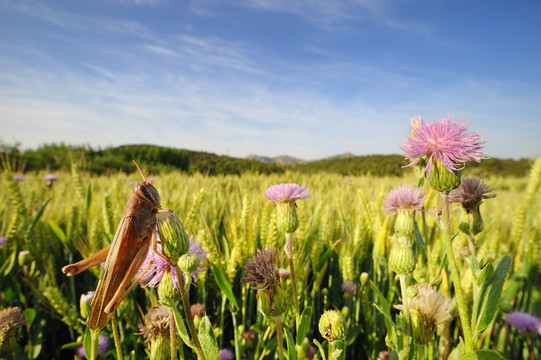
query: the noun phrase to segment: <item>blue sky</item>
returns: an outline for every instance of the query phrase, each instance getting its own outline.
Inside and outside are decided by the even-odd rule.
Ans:
[[[400,153],[398,145],[409,131],[409,118],[419,114],[426,121],[447,116],[471,121],[471,128],[486,137],[486,151],[495,158],[541,157],[541,1],[489,1],[285,0],[98,0],[0,1],[0,141],[9,144],[20,142],[23,148],[33,148],[46,143],[88,144],[94,147],[144,143],[244,157],[249,154],[274,156],[286,154],[305,159],[315,159],[348,152],[358,155]]]

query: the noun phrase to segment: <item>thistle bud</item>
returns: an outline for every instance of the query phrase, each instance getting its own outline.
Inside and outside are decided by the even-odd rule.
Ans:
[[[343,339],[346,335],[347,331],[347,326],[346,321],[340,311],[336,310],[328,310],[323,313],[319,321],[319,330],[321,335],[330,343],[334,341]]]
[[[287,308],[287,304],[285,292],[279,284],[273,284],[271,288],[259,292],[261,301],[262,308],[262,312],[268,317],[273,318],[281,315],[285,312]]]
[[[88,316],[90,311],[91,305],[95,293],[94,291],[90,291],[80,296],[80,313],[81,315],[85,320]]]
[[[170,338],[170,314],[168,308],[164,306],[160,306],[158,307],[152,307],[146,317],[146,326],[139,325],[140,330],[145,339],[145,342],[149,343],[150,353],[149,359],[154,360],[162,360],[169,359],[171,355]]]
[[[461,177],[460,172],[456,171],[449,171],[441,161],[436,161],[432,168],[432,171],[428,178],[429,183],[432,188],[437,191],[448,194],[452,190],[460,186],[461,181]]]
[[[476,235],[484,230],[484,225],[483,220],[481,216],[479,207],[474,207],[470,211],[466,211],[462,212],[462,218],[459,224],[459,229],[467,235]]]
[[[160,283],[158,287],[158,295],[160,299],[168,299],[176,303],[178,303],[181,299],[181,292],[179,288],[175,288],[173,284],[173,277],[171,273],[172,269],[168,269],[163,272],[163,276]]]
[[[189,278],[193,272],[197,269],[200,263],[200,259],[198,255],[193,253],[186,253],[179,258],[178,263],[180,269],[188,275],[187,278]]]
[[[292,234],[298,228],[299,222],[296,210],[296,206],[295,202],[282,202],[276,204],[277,212],[277,227],[279,231]]]
[[[190,243],[189,242],[189,238],[179,218],[174,213],[170,212],[171,213],[157,213],[157,222],[158,230],[163,246],[163,254],[168,258],[172,260],[177,259],[188,251]]]
[[[369,274],[367,272],[363,272],[362,274],[361,272],[360,279],[361,285],[363,286],[368,282],[369,278]]]
[[[389,268],[394,272],[399,275],[405,275],[409,274],[413,272],[416,266],[415,256],[411,247],[407,245],[403,244],[397,244],[392,247],[389,257]]]
[[[436,327],[430,322],[423,323],[423,317],[418,310],[415,308],[411,310],[411,315],[410,313],[411,320],[411,324],[413,331],[413,335],[417,344],[423,345],[428,343],[433,337],[436,329]]]
[[[412,211],[398,211],[397,218],[394,227],[396,232],[401,235],[405,237],[413,237],[415,233],[414,217]]]

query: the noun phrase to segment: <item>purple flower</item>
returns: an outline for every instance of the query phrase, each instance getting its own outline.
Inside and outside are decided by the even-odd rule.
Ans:
[[[386,194],[385,199],[384,207],[384,211],[388,213],[394,212],[419,210],[424,206],[425,196],[423,195],[422,188],[417,188],[412,185],[401,184],[397,187]]]
[[[141,278],[139,281],[149,287],[157,287],[160,283],[166,271],[170,271],[172,279],[172,286],[176,289],[180,289],[180,284],[175,267],[169,262],[162,257],[156,254],[152,248],[150,248],[146,258],[141,267],[138,274],[139,274],[151,264],[149,268]],[[188,253],[196,254],[199,257],[200,263],[196,270],[191,275],[192,282],[194,282],[201,271],[207,269],[201,264],[206,261],[207,256],[207,252],[202,249],[200,244],[196,242],[194,237],[192,235],[189,240],[190,244],[188,251]],[[163,254],[161,242],[159,238],[159,234],[157,233],[158,240],[157,249],[160,254]]]
[[[413,161],[406,166],[412,166],[416,164],[425,156],[427,161],[425,169],[425,176],[431,175],[435,162],[440,162],[451,172],[459,171],[463,167],[464,163],[472,160],[479,162],[484,159],[482,150],[482,146],[484,142],[480,135],[475,132],[468,132],[469,121],[463,123],[458,120],[452,120],[448,117],[440,121],[434,120],[428,124],[422,124],[422,121],[412,121],[411,136],[407,138],[407,142],[400,145],[405,154],[405,158]]]
[[[104,354],[108,351],[110,343],[108,338],[105,335],[99,334],[98,355],[101,355],[100,356]],[[76,349],[75,355],[83,359],[87,358],[84,350],[84,346],[81,345],[81,346]]]
[[[268,199],[278,203],[289,202],[295,202],[296,200],[305,199],[309,197],[308,188],[304,186],[301,186],[295,183],[289,183],[276,185],[270,187],[265,191],[265,195]]]
[[[452,203],[454,202],[461,203],[464,210],[469,211],[480,206],[484,199],[492,198],[496,197],[496,194],[488,194],[495,190],[491,188],[481,180],[476,178],[472,178],[464,177],[459,187],[450,191],[449,196],[449,202]]]
[[[24,176],[20,175],[14,175],[13,178],[14,181],[21,182],[23,182],[27,179]]]
[[[531,331],[537,332],[541,334],[541,322],[539,318],[528,313],[519,311],[515,311],[506,314],[506,319],[509,324],[520,332],[524,332]]]
[[[219,350],[219,360],[231,360],[235,359],[235,354],[231,349],[227,348],[223,348]]]
[[[49,174],[45,175],[42,179],[42,180],[51,182],[59,180],[58,179],[58,177],[56,175],[52,174]]]
[[[127,184],[131,186],[135,185],[138,183],[135,181],[129,181]]]
[[[8,238],[4,236],[3,236],[1,237],[0,238],[0,246],[2,246],[7,242]]]
[[[349,280],[343,282],[341,288],[343,292],[345,292],[350,293],[350,294],[355,292],[357,288],[357,286],[353,281]]]

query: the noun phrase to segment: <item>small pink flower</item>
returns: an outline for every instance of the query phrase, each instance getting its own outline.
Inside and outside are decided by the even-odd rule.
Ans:
[[[518,311],[514,311],[506,314],[506,319],[509,324],[520,332],[525,332],[530,331],[537,332],[541,334],[541,320],[535,316],[525,312]]]
[[[56,175],[52,174],[49,174],[45,175],[42,179],[42,180],[51,182],[59,180],[58,179],[58,177]]]
[[[146,258],[139,270],[139,275],[151,263],[150,267],[141,278],[139,282],[150,287],[157,287],[162,280],[163,276],[166,271],[170,271],[172,279],[172,286],[177,289],[180,289],[180,284],[175,267],[162,257],[156,254],[152,248],[150,248]],[[189,240],[190,244],[188,252],[195,254],[199,257],[200,263],[198,267],[191,275],[192,282],[196,280],[199,274],[206,269],[202,264],[202,263],[206,261],[207,256],[207,252],[202,249],[200,244],[196,242],[194,237],[192,235]],[[161,242],[157,243],[157,249],[160,254],[163,254]],[[158,240],[159,241],[159,234],[157,234]]]
[[[418,188],[411,185],[401,184],[396,188],[387,193],[385,197],[384,211],[388,213],[401,211],[403,210],[408,211],[419,210],[423,207],[425,199],[426,199],[422,192],[422,188]]]
[[[475,132],[468,132],[469,121],[463,123],[458,120],[453,120],[448,116],[440,121],[434,120],[428,124],[419,123],[418,119],[412,122],[411,136],[407,138],[407,142],[400,145],[405,154],[405,158],[409,160],[414,160],[406,166],[412,166],[418,163],[423,157],[426,161],[425,174],[427,176],[431,174],[435,162],[440,162],[451,172],[459,171],[463,168],[465,163],[469,161],[474,161],[479,162],[485,158],[482,149],[484,142],[480,135]],[[413,126],[414,122],[416,127]]]
[[[24,176],[20,175],[14,175],[13,178],[14,181],[21,182],[23,182],[27,179]]]
[[[223,348],[219,350],[219,360],[231,360],[235,359],[235,354],[231,349],[227,348]]]
[[[295,183],[286,183],[272,186],[268,188],[265,192],[265,196],[270,200],[281,203],[286,202],[295,202],[296,200],[305,199],[309,197],[308,188],[304,186],[301,186]]]

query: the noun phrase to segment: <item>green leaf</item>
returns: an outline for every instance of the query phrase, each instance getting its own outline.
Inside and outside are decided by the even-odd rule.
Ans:
[[[170,311],[173,315],[178,334],[179,334],[184,342],[188,347],[193,348],[193,345],[190,339],[187,328],[186,327],[183,318],[175,304],[169,301],[162,300],[159,302],[163,305],[168,307]]]
[[[333,341],[333,342],[329,343],[329,359],[336,360],[345,360],[346,346],[345,340],[343,337],[343,339]]]
[[[206,314],[202,319],[199,326],[199,340],[205,356],[206,360],[219,360],[219,351],[218,344],[215,338],[211,323]]]
[[[300,346],[306,335],[308,331],[310,324],[312,313],[312,308],[309,306],[302,311],[300,322],[298,327],[297,332],[296,344]]]
[[[29,308],[25,310],[25,314],[28,320],[27,323],[27,324],[30,328],[32,324],[36,317],[36,310],[33,308]]]
[[[476,350],[478,351],[471,352],[467,354],[460,358],[460,360],[506,360],[503,356],[496,352],[491,350]]]
[[[291,360],[297,360],[297,355],[295,345],[295,343],[291,334],[286,328],[283,328],[285,334],[287,346],[288,359]]]
[[[239,307],[233,292],[232,287],[226,276],[223,273],[215,264],[211,264],[211,268],[217,283],[221,290],[226,296],[230,303],[233,307],[233,311],[237,311]]]
[[[3,271],[3,273],[6,277],[10,273],[14,266],[16,261],[18,252],[16,247],[18,246],[14,245],[12,251],[11,249],[11,254],[8,258],[4,263],[1,268]]]
[[[54,220],[50,219],[49,224],[50,227],[59,239],[64,245],[67,245],[67,241],[65,233],[54,221]]]
[[[397,336],[397,332],[398,326],[394,323],[392,319],[390,310],[390,306],[384,295],[380,292],[377,286],[370,280],[369,284],[371,288],[375,293],[377,297],[378,304],[372,304],[378,311],[384,315],[385,324],[387,329],[388,339],[393,347],[396,348],[398,343]]]
[[[30,336],[31,341],[28,343],[31,343],[31,353],[32,359],[37,359],[40,354],[42,349],[43,341],[43,327],[39,327],[35,326],[37,327],[32,328]]]
[[[504,283],[511,265],[511,259],[509,255],[505,255],[494,263],[494,272],[490,278],[483,285],[480,290],[477,307],[477,312],[478,316],[476,322],[475,331],[479,332],[485,329],[490,323],[494,317],[498,308]]]
[[[90,358],[92,346],[92,330],[87,326],[85,330],[83,341],[83,346],[85,354],[88,357],[86,358]]]
[[[465,349],[464,348],[464,344],[462,338],[460,338],[459,343],[453,350],[450,354],[448,358],[448,360],[459,360],[463,357]]]
[[[38,221],[42,215],[45,208],[49,202],[49,199],[44,202],[34,218],[32,222],[29,226],[27,230],[25,235],[27,240],[28,239],[29,239],[32,233],[33,229],[35,225]]]
[[[326,360],[325,350],[324,349],[321,343],[316,339],[314,339],[313,342],[318,348],[319,349],[322,360]]]

